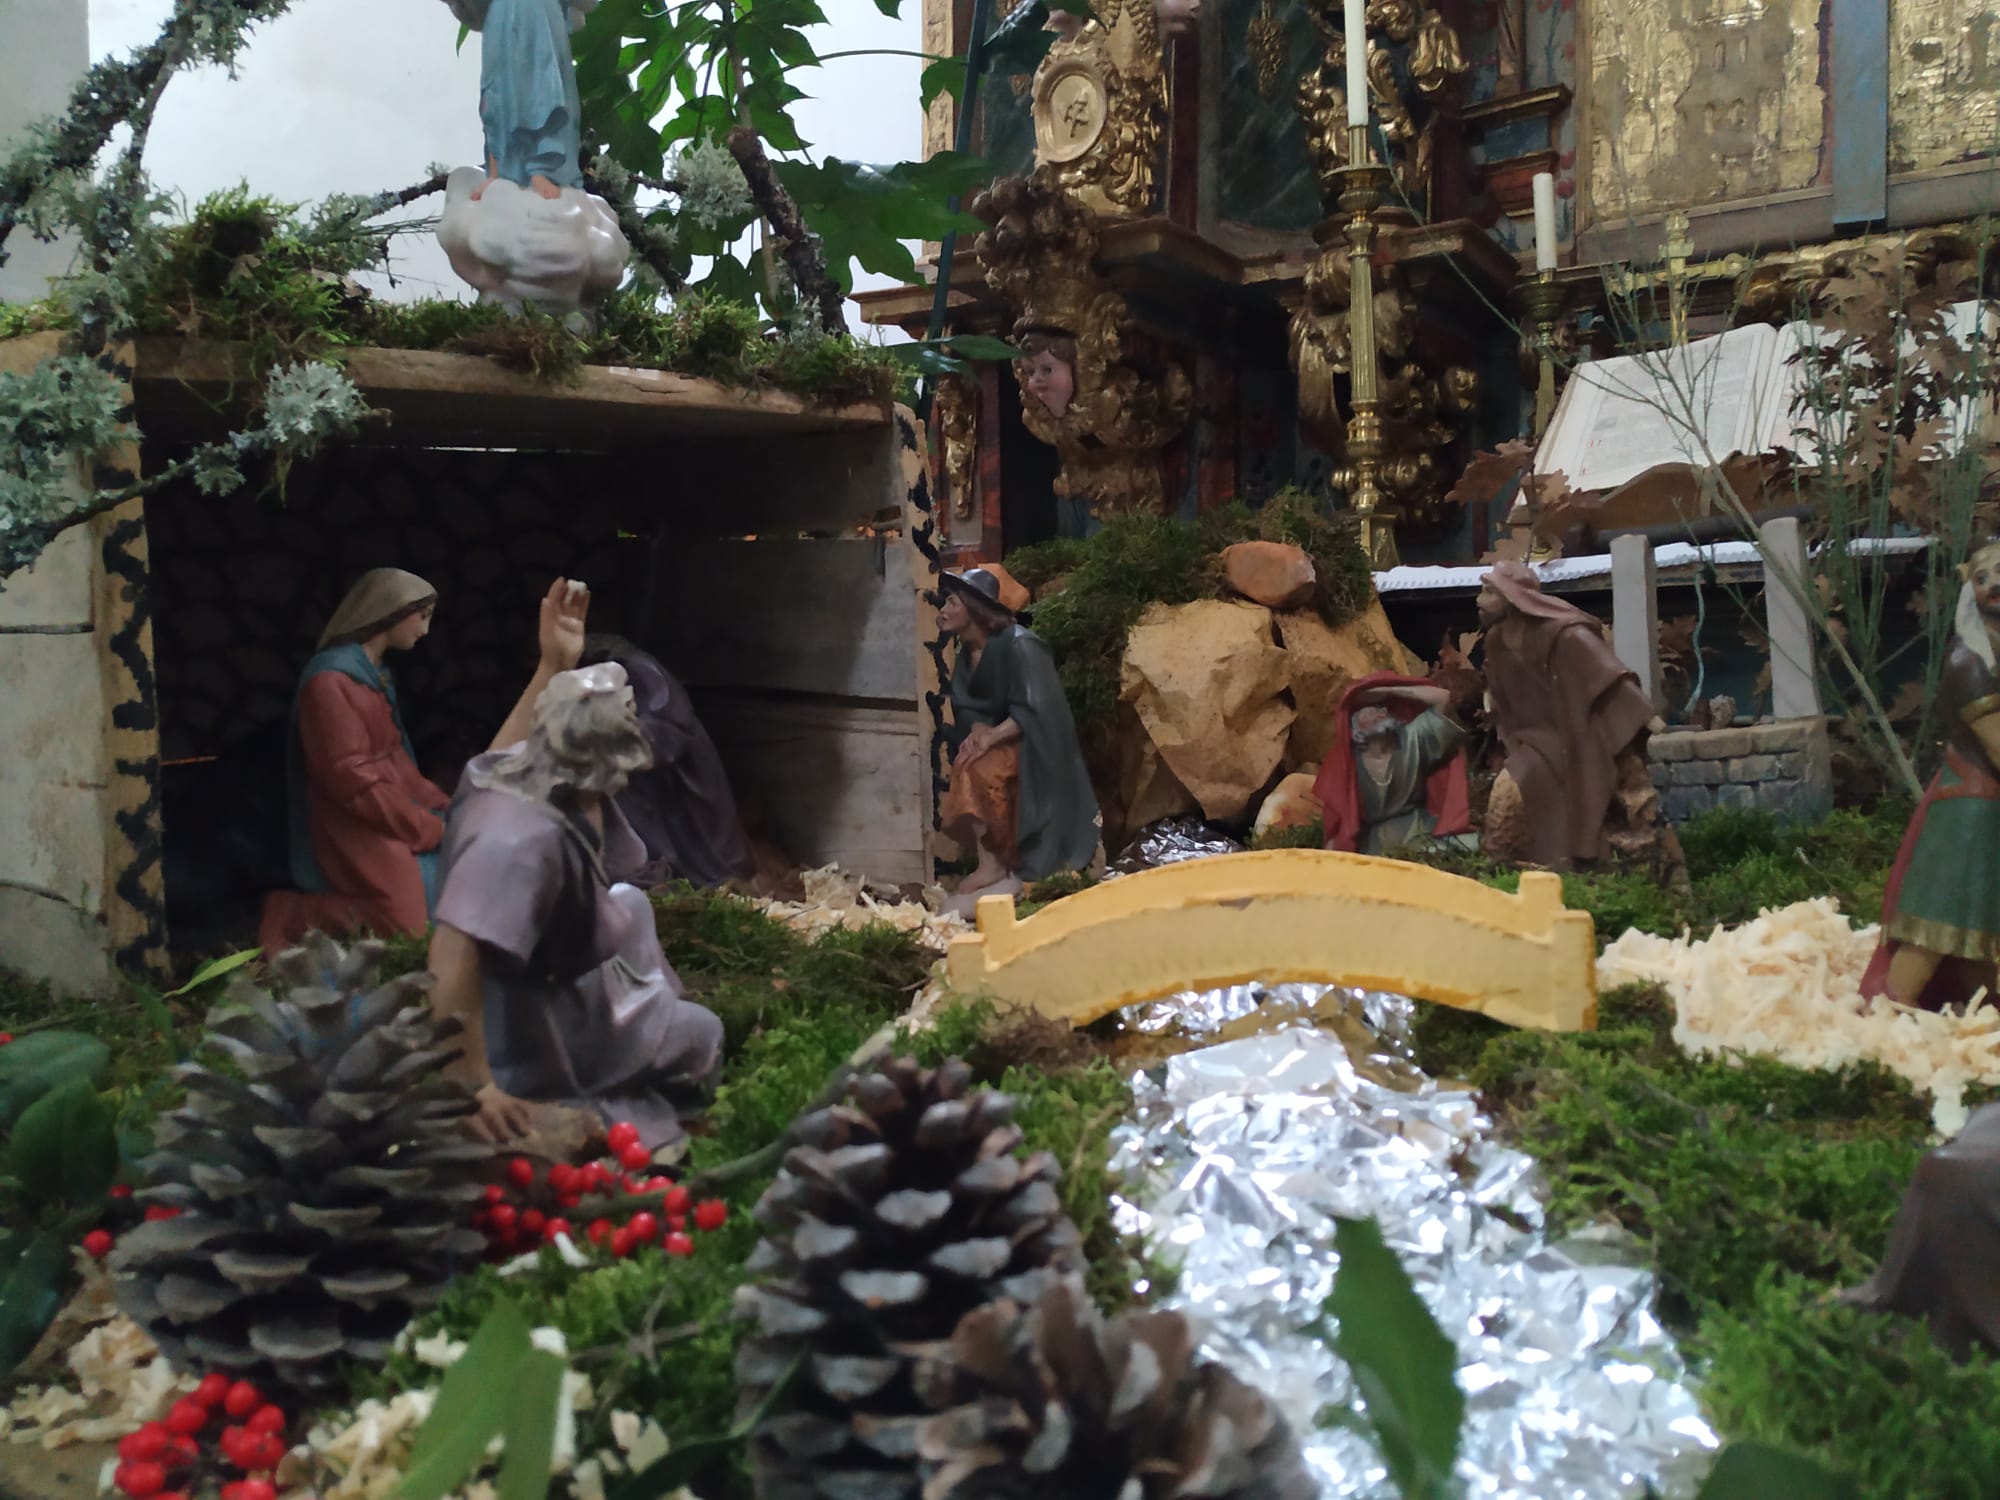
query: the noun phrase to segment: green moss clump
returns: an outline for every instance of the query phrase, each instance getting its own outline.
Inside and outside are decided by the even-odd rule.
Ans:
[[[1820,1282],[1775,1270],[1763,1274],[1735,1306],[1715,1310],[1703,1322],[1696,1352],[1704,1362],[1703,1398],[1729,1434],[1811,1450],[1869,1497],[1976,1497],[1993,1495],[2000,1480],[2000,1362],[1982,1352],[1955,1362],[1917,1323],[1840,1306]]]
[[[204,199],[186,222],[162,230],[148,275],[134,290],[134,326],[142,333],[248,344],[251,368],[261,372],[276,363],[333,357],[358,346],[479,354],[553,384],[574,382],[586,366],[610,364],[669,370],[747,389],[774,387],[833,404],[889,399],[895,388],[898,366],[887,350],[843,337],[794,338],[765,327],[754,307],[691,293],[665,311],[645,287],[628,287],[599,304],[594,330],[579,332],[547,314],[441,299],[386,304],[371,297],[352,275],[378,262],[383,232],[342,219],[302,219],[297,208],[238,187]],[[0,305],[0,338],[74,326],[70,312],[53,300],[29,305]]]
[[[1035,605],[1034,627],[1056,658],[1067,698],[1086,744],[1103,742],[1115,722],[1122,660],[1130,631],[1150,604],[1175,605],[1225,596],[1218,553],[1233,543],[1255,539],[1299,544],[1313,559],[1319,580],[1313,606],[1330,625],[1344,625],[1373,600],[1372,579],[1351,520],[1331,514],[1324,501],[1299,490],[1287,490],[1254,511],[1240,504],[1225,507],[1191,523],[1147,514],[1115,518],[1087,540],[1064,539],[1014,551],[1004,561],[1010,574],[1033,590],[1063,579],[1061,589]]]

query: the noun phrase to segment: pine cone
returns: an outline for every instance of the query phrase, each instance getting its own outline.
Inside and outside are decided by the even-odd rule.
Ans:
[[[1215,1362],[1195,1360],[1196,1336],[1180,1313],[1127,1314],[1107,1324],[1073,1282],[1057,1282],[1031,1307],[1000,1301],[968,1314],[951,1339],[949,1361],[927,1366],[919,1378],[920,1394],[942,1410],[921,1428],[918,1449],[924,1480],[923,1500],[1277,1500],[1314,1500],[1320,1490],[1288,1425],[1266,1397]]]
[[[479,1198],[491,1149],[469,1138],[460,1122],[476,1108],[468,1089],[440,1072],[458,1051],[447,1043],[458,1027],[435,1022],[423,997],[431,977],[419,973],[373,988],[381,943],[342,946],[317,933],[272,963],[286,990],[280,999],[244,983],[209,1018],[208,1044],[230,1056],[242,1082],[194,1062],[180,1067],[187,1102],[160,1119],[142,1200],[179,1209],[178,1217],[147,1223],[123,1237],[111,1262],[122,1306],[177,1364],[249,1377],[274,1390],[311,1395],[332,1386],[341,1357],[380,1363],[413,1313],[438,1299],[453,1268],[481,1251],[484,1238],[465,1226],[467,1205]]]
[[[1059,1207],[1057,1163],[1046,1153],[1018,1156],[1022,1131],[1011,1123],[1012,1099],[988,1090],[967,1095],[970,1070],[956,1059],[931,1072],[904,1059],[854,1083],[847,1103],[807,1115],[794,1129],[795,1147],[755,1212],[766,1233],[748,1268],[772,1279],[739,1290],[739,1304],[761,1327],[740,1349],[736,1368],[746,1411],[752,1410],[798,1365],[796,1382],[750,1438],[753,1470],[760,1500],[893,1500],[916,1490],[916,1432],[929,1411],[914,1391],[914,1363],[941,1352],[965,1313],[999,1297],[1033,1298],[1052,1278],[1081,1271],[1080,1236]]]

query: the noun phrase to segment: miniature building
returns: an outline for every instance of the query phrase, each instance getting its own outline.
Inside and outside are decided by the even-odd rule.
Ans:
[[[208,498],[182,482],[63,533],[36,564],[0,588],[0,679],[9,684],[0,772],[0,963],[79,989],[103,989],[113,966],[154,969],[167,954],[242,943],[262,890],[284,884],[283,760],[294,681],[332,604],[360,571],[389,563],[421,573],[440,590],[434,635],[396,666],[407,725],[423,766],[449,788],[467,756],[484,748],[534,666],[534,601],[556,575],[593,585],[593,626],[619,629],[659,656],[691,689],[751,822],[793,858],[897,883],[929,877],[935,679],[925,492],[914,424],[883,402],[822,409],[781,394],[751,396],[659,371],[591,368],[576,386],[552,387],[473,356],[356,349],[347,371],[381,417],[355,442],[293,467],[274,496],[264,474],[233,496]],[[104,456],[101,466],[156,473],[180,444],[223,430],[242,351],[166,340],[123,352],[147,450]],[[0,369],[33,366],[53,336],[0,344]]]

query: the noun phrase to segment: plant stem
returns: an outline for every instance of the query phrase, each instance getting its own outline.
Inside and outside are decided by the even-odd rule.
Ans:
[[[727,134],[725,145],[742,170],[752,196],[772,231],[786,242],[782,255],[803,304],[816,305],[823,329],[831,335],[845,328],[844,295],[825,267],[815,241],[794,200],[776,178],[758,133],[751,126],[738,124]]]

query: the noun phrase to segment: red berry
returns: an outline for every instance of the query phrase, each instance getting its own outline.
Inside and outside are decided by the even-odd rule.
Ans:
[[[593,1246],[602,1246],[612,1235],[613,1227],[607,1219],[599,1218],[590,1223],[586,1231],[586,1237]]]
[[[506,1171],[509,1179],[517,1187],[524,1189],[531,1187],[534,1183],[536,1175],[533,1163],[525,1157],[515,1157],[507,1163]]]
[[[166,1476],[163,1465],[155,1461],[121,1463],[115,1472],[114,1482],[119,1489],[138,1500],[159,1494],[165,1488]]]
[[[108,1194],[115,1199],[129,1199],[132,1195],[132,1187],[128,1184],[119,1183],[111,1186]]]
[[[660,1231],[657,1217],[649,1212],[641,1211],[633,1216],[628,1222],[627,1226],[635,1242],[649,1242],[658,1237]]]
[[[687,1212],[691,1203],[691,1194],[684,1186],[676,1185],[667,1190],[664,1200],[664,1207],[668,1213],[683,1214]]]
[[[705,1232],[719,1229],[726,1223],[728,1214],[727,1205],[721,1200],[712,1199],[703,1202],[696,1207],[694,1214],[694,1221],[697,1228]]]
[[[287,1424],[287,1419],[282,1409],[274,1404],[266,1404],[254,1413],[245,1426],[248,1431],[258,1434],[282,1434]]]
[[[666,1215],[665,1221],[669,1232],[680,1232],[685,1230],[687,1226],[687,1218],[685,1214],[674,1213]]]
[[[287,1446],[281,1437],[275,1434],[254,1434],[248,1448],[252,1460],[246,1467],[253,1470],[274,1470],[285,1456]]]
[[[651,1163],[651,1154],[640,1141],[634,1140],[617,1152],[618,1162],[629,1172],[639,1172],[647,1168]]]
[[[123,1460],[143,1462],[162,1459],[168,1451],[171,1436],[163,1423],[150,1422],[121,1440],[116,1448],[119,1456]]]
[[[205,1406],[212,1406],[220,1404],[226,1396],[232,1383],[228,1376],[218,1373],[212,1373],[202,1379],[193,1394],[193,1399]]]
[[[243,1427],[232,1425],[223,1429],[217,1442],[217,1448],[228,1462],[240,1469],[250,1469],[256,1437]]]
[[[566,1211],[576,1209],[580,1204],[581,1200],[580,1195],[573,1193],[556,1195],[556,1203],[559,1208]]]
[[[611,1253],[618,1258],[625,1258],[629,1256],[633,1247],[633,1236],[628,1228],[620,1228],[613,1232],[610,1243]]]
[[[686,1233],[668,1233],[662,1245],[666,1254],[677,1256],[691,1256],[694,1251],[694,1242]]]
[[[549,1220],[543,1230],[544,1243],[552,1243],[560,1236],[573,1236],[573,1230],[569,1219],[558,1217]]]
[[[499,1204],[505,1200],[505,1190],[498,1184],[488,1184],[484,1190],[484,1202],[490,1206]]]
[[[642,1189],[646,1192],[663,1192],[673,1186],[672,1179],[658,1175],[645,1179]]]
[[[237,1381],[229,1387],[223,1401],[224,1410],[229,1416],[241,1419],[247,1417],[266,1404],[263,1396],[256,1386],[247,1381]]]
[[[612,1153],[622,1153],[628,1146],[639,1141],[640,1137],[637,1126],[629,1122],[619,1122],[612,1125],[607,1132],[607,1143]]]
[[[156,1222],[169,1220],[178,1216],[181,1212],[180,1208],[164,1205],[152,1205],[145,1210],[144,1219],[148,1222]]]
[[[169,1431],[174,1434],[191,1437],[201,1431],[208,1421],[209,1413],[207,1406],[196,1398],[183,1398],[174,1404],[165,1420]]]
[[[579,1171],[578,1186],[583,1192],[594,1191],[602,1187],[606,1179],[606,1171],[601,1163],[593,1162],[584,1165]]]
[[[247,1478],[225,1486],[222,1492],[222,1500],[276,1500],[276,1487],[270,1480],[259,1478]]]
[[[547,1222],[547,1217],[541,1210],[530,1208],[519,1216],[518,1225],[520,1232],[527,1236],[537,1236],[541,1234]]]
[[[12,1033],[0,1032],[0,1045],[7,1045],[12,1043],[14,1038]]]
[[[489,1212],[490,1222],[494,1230],[503,1237],[514,1229],[518,1216],[516,1208],[510,1204],[503,1203],[493,1207]]]
[[[200,1448],[192,1436],[177,1434],[170,1439],[170,1445],[165,1462],[170,1470],[189,1467],[195,1464],[200,1456]]]
[[[110,1252],[114,1243],[114,1238],[109,1231],[100,1228],[92,1231],[85,1235],[82,1242],[83,1248],[94,1258],[101,1259]]]

